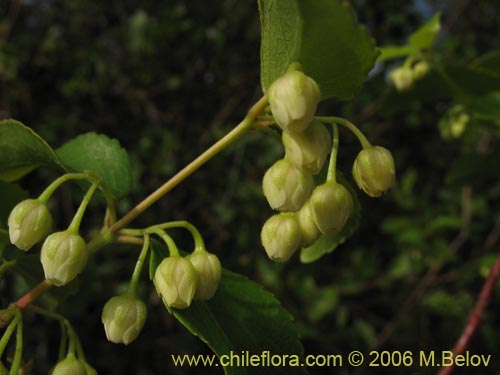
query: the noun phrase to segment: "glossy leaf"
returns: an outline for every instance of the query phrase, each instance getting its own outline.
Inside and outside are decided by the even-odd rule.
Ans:
[[[93,133],[86,133],[71,140],[58,149],[57,153],[69,170],[77,172],[91,171],[101,177],[107,187],[116,198],[122,197],[129,193],[131,186],[131,174],[130,165],[127,152],[124,150],[116,139],[112,139],[104,135]]]
[[[289,65],[294,62],[299,62],[304,72],[316,80],[321,90],[322,98],[335,97],[342,99],[350,99],[366,79],[368,73],[373,66],[378,53],[373,40],[366,29],[358,24],[349,4],[334,0],[259,0],[262,29],[261,60],[261,79],[264,92],[270,84],[285,72]]]
[[[34,169],[39,166],[46,166],[64,169],[61,161],[51,147],[37,134],[33,130],[19,122],[14,120],[2,120],[0,123],[0,179],[8,181],[13,181],[20,178]]]

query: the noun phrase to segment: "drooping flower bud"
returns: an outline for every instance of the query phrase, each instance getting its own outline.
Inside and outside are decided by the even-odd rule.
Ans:
[[[394,161],[390,151],[380,146],[372,146],[364,149],[359,153],[354,162],[352,172],[355,180],[359,188],[363,190],[368,195],[372,197],[378,197],[388,190],[394,181],[395,171]]]
[[[69,354],[66,358],[58,363],[54,368],[51,375],[86,375],[87,372],[83,363],[79,360],[72,354]]]
[[[327,129],[320,121],[313,120],[309,126],[304,132],[296,133],[282,132],[282,139],[285,149],[286,157],[293,165],[306,172],[313,174],[319,173],[323,166],[327,156],[331,150],[331,136]]]
[[[320,237],[320,232],[314,220],[311,207],[309,199],[304,205],[297,213],[297,217],[302,236],[302,246],[308,246],[314,243]]]
[[[348,190],[341,184],[334,182],[327,182],[324,184],[316,187],[313,192],[310,199],[311,210],[314,221],[320,232],[327,235],[331,235],[339,233],[342,229],[350,215],[352,210],[353,204],[351,196]]]
[[[10,242],[20,249],[27,251],[34,245],[45,238],[51,229],[52,223],[52,217],[46,205],[36,199],[28,199],[17,204],[11,212],[8,219]]]
[[[417,62],[412,68],[413,79],[417,80],[422,78],[426,75],[427,75],[430,69],[430,66],[428,62],[424,60]]]
[[[274,209],[281,211],[297,211],[309,197],[314,186],[314,182],[311,174],[303,172],[293,165],[286,158],[278,161],[267,170],[263,179],[263,191],[270,206]]]
[[[269,102],[274,117],[279,126],[285,131],[294,132],[299,132],[304,130],[311,121],[315,113],[320,97],[320,91],[315,81],[300,71],[289,71],[270,85],[268,92]]]
[[[407,91],[412,87],[414,79],[412,69],[408,67],[402,66],[395,69],[391,72],[390,77],[394,85],[398,91]]]
[[[463,135],[470,121],[470,116],[462,105],[456,105],[448,110],[439,121],[438,125],[441,135],[445,140],[454,139],[458,138]]]
[[[64,231],[54,233],[48,236],[43,245],[41,251],[41,261],[44,271],[46,279],[56,286],[62,286],[67,284],[75,278],[84,268],[87,261],[88,253],[86,244],[82,237],[76,233],[68,231]]]
[[[295,213],[282,213],[270,217],[264,224],[261,233],[261,240],[262,244],[265,249],[268,256],[271,260],[279,262],[286,262],[295,252],[301,244],[302,240],[302,236],[298,221]]]
[[[194,297],[195,299],[204,300],[209,300],[215,293],[218,287],[221,275],[222,268],[219,259],[215,254],[209,253],[206,251],[196,251],[187,257],[187,258],[194,267],[196,275],[196,289]]]
[[[147,310],[143,301],[135,297],[127,295],[123,295],[113,297],[106,303],[103,309],[101,319],[104,326],[107,339],[114,343],[122,343],[127,345],[136,339],[144,326],[147,314]]]
[[[168,257],[163,260],[157,268],[155,274],[153,281],[157,291],[167,306],[184,309],[190,306],[196,290],[196,275],[194,267],[187,259],[180,257]]]

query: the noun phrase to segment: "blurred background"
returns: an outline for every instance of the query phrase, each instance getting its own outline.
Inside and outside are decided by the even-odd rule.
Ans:
[[[285,265],[270,262],[260,244],[260,226],[272,213],[261,192],[261,180],[265,170],[284,154],[281,143],[265,134],[253,132],[215,158],[136,220],[137,227],[170,220],[188,220],[201,230],[209,250],[217,254],[226,268],[248,276],[270,290],[294,316],[307,354],[347,353],[351,350],[450,350],[458,337],[498,251],[500,234],[498,165],[500,154],[498,130],[471,126],[459,139],[445,139],[437,124],[453,103],[445,97],[426,101],[426,91],[416,95],[398,95],[391,86],[387,74],[402,61],[378,64],[357,96],[350,102],[331,100],[321,103],[320,113],[346,117],[359,126],[372,143],[391,149],[397,167],[397,184],[386,196],[375,200],[359,194],[363,214],[359,231],[339,248],[316,263],[302,265],[297,256]],[[209,2],[201,0],[181,1],[0,0],[0,118],[14,118],[33,128],[55,149],[78,134],[93,131],[117,138],[130,155],[134,175],[133,194],[119,202],[119,212],[125,212],[238,123],[261,93],[259,77],[259,19],[256,1],[228,0]],[[57,309],[75,324],[90,363],[102,374],[136,374],[140,375],[218,373],[217,369],[173,368],[170,353],[210,353],[209,349],[167,313],[144,274],[141,292],[149,307],[149,317],[140,338],[127,348],[107,342],[99,318],[105,301],[126,288],[139,248],[118,245],[96,255],[77,284],[82,288]],[[435,59],[466,63],[490,50],[500,49],[500,2],[488,0],[409,1],[387,0],[351,0],[360,22],[367,26],[379,45],[404,44],[408,35],[438,11],[443,12],[443,28],[436,46]],[[500,290],[497,285],[483,321],[469,347],[474,354],[493,354],[489,368],[456,369],[454,374],[496,374],[500,372]],[[37,374],[46,374],[56,360],[59,336],[58,324],[30,314],[26,322],[26,353],[32,353]],[[356,139],[341,128],[339,167],[351,182],[351,164],[360,149]],[[80,196],[67,186],[51,204],[59,214],[59,228],[71,219]],[[27,291],[25,283],[10,273],[0,283],[0,300],[2,308]],[[41,168],[21,181],[23,187],[36,196],[58,173]],[[402,368],[343,369],[312,368],[310,373],[363,374],[402,374]],[[103,208],[95,204],[85,224],[89,230],[100,223]],[[181,247],[189,250],[193,244],[183,232],[174,233]],[[407,374],[435,374],[437,369],[409,368]]]

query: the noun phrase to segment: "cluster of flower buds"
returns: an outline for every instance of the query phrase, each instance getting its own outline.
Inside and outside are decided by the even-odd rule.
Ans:
[[[215,293],[218,287],[222,270],[220,262],[217,256],[202,249],[198,249],[187,257],[175,256],[171,256],[164,259],[157,267],[153,280],[155,286],[157,291],[167,306],[180,309],[184,309],[190,306],[193,299],[198,300],[209,300]]]
[[[347,188],[333,179],[315,187],[313,176],[321,171],[332,146],[331,136],[325,125],[313,118],[320,98],[319,89],[314,80],[297,70],[289,71],[271,85],[268,91],[270,107],[275,120],[282,130],[282,140],[285,150],[285,156],[269,168],[263,177],[263,192],[270,206],[281,213],[272,216],[264,223],[261,233],[261,241],[270,259],[280,262],[286,262],[298,248],[312,245],[322,235],[335,235],[341,232],[350,216],[353,208],[353,200]],[[386,191],[393,182],[395,171],[392,156],[387,149],[377,146],[365,146],[356,159],[353,166],[353,175],[358,186],[370,196],[377,197]]]
[[[282,212],[269,218],[263,226],[261,233],[261,241],[269,257],[273,260],[281,262],[287,261],[299,247],[309,245],[315,242],[321,234],[330,234],[342,228],[350,213],[352,206],[352,199],[343,185],[331,183],[315,187],[313,176],[321,171],[332,146],[330,133],[323,123],[313,119],[320,97],[320,92],[315,80],[296,70],[289,71],[271,85],[268,93],[271,110],[275,120],[282,130],[282,140],[285,150],[285,156],[268,169],[263,178],[263,192],[272,209]]]
[[[53,233],[48,236],[52,225],[52,218],[46,204],[36,199],[27,199],[16,205],[10,214],[8,220],[10,241],[20,249],[26,251],[45,238],[41,252],[41,261],[44,271],[46,279],[56,286],[66,285],[71,281],[82,271],[86,264],[87,260],[87,247],[85,242],[81,236],[75,231],[69,230]]]
[[[428,62],[424,60],[421,60],[411,66],[404,65],[397,68],[392,71],[390,75],[391,80],[398,91],[406,91],[410,89],[415,81],[420,79],[424,77],[430,71],[430,66]]]
[[[78,229],[81,219],[81,215],[75,215],[74,223],[66,230],[49,234],[52,227],[52,218],[45,201],[48,197],[43,198],[23,200],[14,207],[9,216],[8,221],[10,242],[20,249],[26,251],[30,249],[36,244],[44,240],[40,256],[41,261],[47,281],[56,286],[62,286],[68,284],[83,270],[87,262],[88,251],[86,242],[79,234]],[[81,214],[89,201],[84,198]],[[89,199],[96,187],[89,189]]]

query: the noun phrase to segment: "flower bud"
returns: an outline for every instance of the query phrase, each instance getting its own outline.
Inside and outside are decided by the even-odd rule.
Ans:
[[[320,91],[315,81],[300,71],[289,71],[270,85],[268,92],[269,102],[273,116],[277,123],[284,131],[295,132],[303,131],[308,125],[314,116],[320,97]]]
[[[46,237],[50,230],[52,225],[52,217],[46,205],[36,199],[28,199],[17,204],[11,212],[8,219],[10,242],[20,249],[25,251],[29,250],[32,246]]]
[[[75,355],[70,354],[63,360],[58,363],[52,371],[52,375],[86,375],[87,372],[83,363],[74,356]]]
[[[282,132],[282,139],[285,149],[287,159],[294,165],[303,171],[313,174],[319,173],[323,166],[327,156],[331,150],[331,139],[330,134],[325,126],[321,122],[313,120],[310,125],[304,132],[296,133]]]
[[[393,157],[390,151],[380,146],[372,146],[364,149],[359,153],[354,162],[352,172],[355,180],[359,188],[363,190],[368,195],[372,197],[377,197],[383,194],[393,183],[395,175],[395,169]]]
[[[293,165],[285,158],[278,161],[268,169],[263,178],[263,192],[267,199],[270,206],[274,209],[281,211],[297,211],[309,197],[314,186],[314,182],[311,174],[303,172]]]
[[[314,243],[319,238],[320,234],[319,230],[314,220],[311,207],[309,199],[304,205],[297,213],[297,217],[302,236],[302,246],[308,246]]]
[[[114,343],[122,343],[127,345],[137,338],[144,325],[147,314],[147,310],[145,304],[139,299],[135,297],[126,295],[112,297],[104,306],[101,319],[104,326],[107,339]]]
[[[44,271],[46,279],[56,286],[62,286],[67,284],[75,278],[85,267],[87,260],[88,253],[86,244],[82,237],[75,233],[68,231],[64,231],[54,233],[48,236],[43,245],[41,251],[41,261]]]
[[[430,66],[428,62],[424,60],[422,60],[415,64],[412,69],[413,79],[416,80],[420,79],[427,75],[430,69]]]
[[[282,213],[273,216],[268,219],[263,226],[261,233],[261,240],[262,244],[265,249],[267,254],[270,259],[279,262],[286,262],[301,245],[302,239],[301,231],[295,213]]]
[[[407,91],[412,87],[414,79],[413,74],[411,68],[402,66],[393,70],[390,75],[390,78],[394,84],[394,85],[398,91]]]
[[[327,235],[331,235],[339,233],[345,224],[351,213],[353,204],[351,196],[347,189],[341,184],[334,182],[328,182],[315,188],[310,199],[311,210],[314,221],[320,232]]]
[[[184,309],[190,306],[196,290],[196,273],[192,264],[187,259],[179,257],[168,257],[163,260],[157,268],[153,280],[157,291],[167,306]]]
[[[209,300],[215,293],[218,287],[221,275],[221,270],[222,270],[220,262],[217,256],[206,251],[196,251],[187,257],[187,258],[194,267],[196,275],[196,289],[194,297],[195,299],[204,300]]]
[[[449,110],[445,114],[440,120],[438,124],[439,129],[442,137],[447,140],[452,139],[458,138],[463,135],[470,121],[470,117],[467,113],[462,105],[456,105]]]

